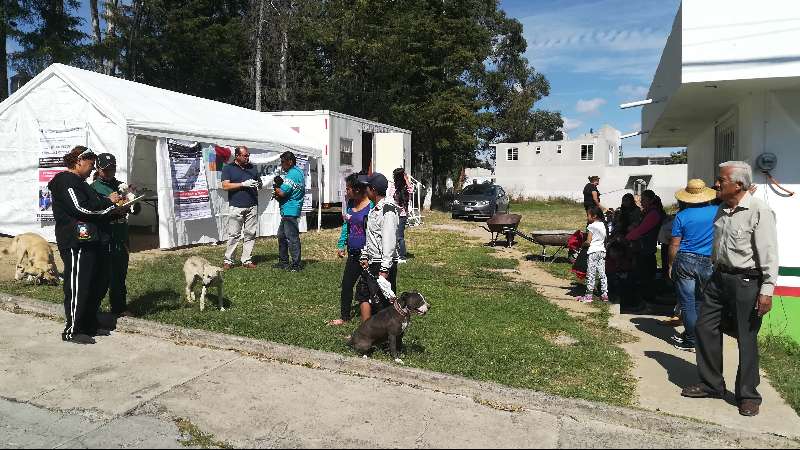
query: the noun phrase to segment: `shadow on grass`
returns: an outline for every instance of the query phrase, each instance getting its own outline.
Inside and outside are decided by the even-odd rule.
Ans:
[[[179,309],[183,307],[185,301],[183,294],[179,293],[173,289],[162,289],[147,292],[130,300],[128,304],[129,309],[138,316],[140,316]],[[212,297],[216,300],[216,295],[207,295],[206,302]]]

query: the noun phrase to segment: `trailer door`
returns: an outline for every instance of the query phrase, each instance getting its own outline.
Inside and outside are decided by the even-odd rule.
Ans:
[[[375,133],[375,157],[373,163],[373,171],[384,174],[390,180],[394,169],[404,167],[404,159],[405,155],[404,144],[404,133]]]

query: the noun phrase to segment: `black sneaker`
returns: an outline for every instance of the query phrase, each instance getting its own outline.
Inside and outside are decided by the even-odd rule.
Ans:
[[[73,334],[71,338],[65,340],[72,343],[84,345],[91,344],[95,344],[96,342],[92,337],[85,334]]]
[[[303,269],[302,265],[296,264],[294,264],[289,267],[289,271],[292,272],[299,272],[303,270]]]
[[[284,263],[279,263],[281,262],[277,263],[272,266],[274,269],[287,270],[289,269],[289,265]]]
[[[92,337],[101,336],[110,336],[112,332],[108,329],[102,328],[98,328],[95,332],[95,333],[91,335]]]
[[[695,345],[691,343],[685,342],[687,341],[683,341],[680,343],[676,343],[672,345],[676,348],[683,351],[692,352],[692,353],[696,352]]]

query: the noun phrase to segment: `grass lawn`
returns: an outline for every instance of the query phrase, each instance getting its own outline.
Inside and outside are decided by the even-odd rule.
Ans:
[[[766,370],[769,379],[772,384],[796,412],[800,415],[800,344],[787,337],[765,336],[760,339],[761,361],[762,367]]]
[[[491,249],[466,239],[457,232],[435,231],[428,225],[408,230],[407,242],[414,257],[399,269],[399,289],[421,291],[433,306],[428,315],[414,320],[404,340],[406,365],[567,396],[625,405],[632,404],[635,382],[629,374],[630,362],[625,352],[617,346],[619,333],[608,328],[603,310],[585,319],[573,318],[525,285],[511,282],[495,269],[513,269],[518,265],[516,260],[495,258]],[[277,256],[277,242],[273,239],[259,239],[254,253],[262,259],[256,270],[237,268],[225,273],[226,312],[218,312],[213,289],[205,312],[182,304],[182,265],[188,255],[184,252],[164,252],[165,256],[132,264],[129,274],[129,303],[134,312],[146,319],[352,355],[343,338],[357,326],[357,319],[343,327],[328,327],[325,322],[338,316],[342,261],[335,258],[334,249],[338,230],[325,230],[320,233],[306,233],[302,237],[306,270],[300,273],[288,273],[271,267]],[[61,287],[34,287],[0,282],[0,290],[61,303]],[[218,247],[195,247],[191,253],[202,255],[214,262],[221,262],[224,248]],[[577,339],[577,344],[564,347],[552,343],[561,334]],[[431,213],[426,219],[429,223],[450,221],[444,213]],[[374,357],[389,361],[389,355],[379,351]]]

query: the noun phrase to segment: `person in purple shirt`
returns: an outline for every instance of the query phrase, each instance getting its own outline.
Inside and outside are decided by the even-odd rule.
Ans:
[[[358,174],[352,174],[346,178],[346,195],[348,200],[343,215],[344,222],[337,248],[337,257],[342,258],[347,258],[343,274],[340,299],[340,319],[330,320],[328,324],[334,326],[342,325],[351,320],[351,313],[354,288],[362,272],[359,260],[363,249],[366,243],[366,219],[372,207],[372,203],[366,195],[366,185],[358,182]],[[369,296],[359,290],[357,294],[360,307],[369,310],[370,306],[368,302]],[[362,317],[366,316],[362,312]]]
[[[695,328],[701,305],[701,287],[707,283],[713,272],[711,257],[714,231],[713,224],[718,208],[714,202],[717,192],[707,187],[701,179],[691,179],[685,188],[675,193],[675,197],[681,206],[681,211],[677,213],[672,228],[672,236],[669,249],[669,275],[675,284],[682,311],[684,330],[682,335],[672,337],[673,345],[678,349],[691,352],[695,352]]]

